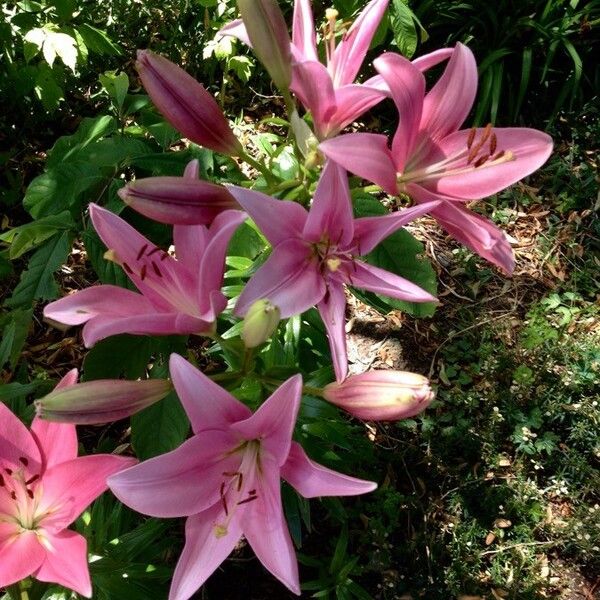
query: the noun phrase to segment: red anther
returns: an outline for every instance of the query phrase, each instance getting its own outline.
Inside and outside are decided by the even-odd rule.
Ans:
[[[157,276],[162,278],[162,274],[156,263],[153,261],[151,262],[153,269]]]
[[[0,474],[0,487],[4,487],[5,485],[4,477]]]
[[[16,500],[16,493],[15,491],[11,491],[11,495],[10,493],[12,499],[15,500]]]
[[[505,151],[503,150],[499,152],[494,156],[493,156],[492,160],[494,160],[494,161],[501,158],[505,155]]]
[[[34,482],[40,477],[39,474],[37,474],[33,476],[24,483],[27,485],[29,485]]]
[[[222,496],[221,499],[222,504],[224,509],[225,515],[228,516],[228,508],[225,496]]]
[[[31,500],[32,499],[34,498],[34,494],[32,490],[28,489],[26,491],[28,496],[29,496]]]
[[[28,466],[29,462],[27,458],[25,457],[19,457],[19,461],[25,466]]]
[[[13,472],[10,468],[4,468],[4,471],[10,476],[12,476]]]
[[[145,278],[146,277],[147,265],[144,264],[141,269],[140,274],[140,279],[143,281]]]
[[[491,123],[487,124],[482,133],[481,137],[477,143],[471,148],[467,160],[467,164],[470,164],[476,157],[483,146],[490,136],[491,132]]]
[[[160,258],[161,261],[165,260],[169,255],[168,253],[163,251],[163,253]]]
[[[475,127],[472,127],[469,133],[469,135],[467,141],[467,148],[470,150],[474,140],[477,130]]]
[[[162,251],[162,249],[160,247],[156,246],[147,254],[147,257],[149,257],[158,252]]]
[[[221,474],[227,477],[236,477],[241,473],[237,472],[224,472]]]
[[[256,495],[256,489],[249,490],[249,495]]]
[[[489,146],[490,146],[490,155],[492,155],[495,153],[497,146],[497,137],[495,133],[492,133]]]
[[[490,155],[485,155],[481,157],[474,163],[474,167],[476,168],[482,166],[490,157]]]
[[[123,267],[128,274],[133,274],[133,272],[132,270],[126,262],[124,262],[123,265]]]
[[[252,496],[238,502],[237,501],[237,505],[240,505],[251,502],[252,501],[257,499],[259,497],[255,495],[256,496]]]
[[[147,248],[148,248],[148,244],[144,244],[141,249],[140,249],[136,258],[136,260],[138,260],[139,261],[144,254]]]
[[[243,478],[243,474],[241,473],[239,473],[237,488],[238,493],[241,490],[242,486]]]

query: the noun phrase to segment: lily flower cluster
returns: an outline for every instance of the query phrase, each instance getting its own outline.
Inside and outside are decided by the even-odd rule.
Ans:
[[[509,274],[515,259],[505,236],[495,225],[466,205],[500,191],[540,167],[551,153],[552,141],[546,134],[527,128],[461,128],[471,109],[477,89],[477,68],[472,52],[461,43],[412,61],[388,52],[373,61],[377,74],[361,83],[356,79],[389,0],[371,0],[340,38],[337,11],[328,9],[321,39],[326,63],[321,63],[310,0],[295,0],[291,39],[276,0],[238,0],[242,19],[222,29],[221,35],[234,35],[252,47],[281,91],[297,131],[308,131],[319,159],[306,162],[307,172],[324,163],[308,207],[269,194],[270,190],[200,181],[198,163],[192,160],[182,177],[152,177],[129,182],[118,194],[127,206],[152,220],[173,226],[173,246],[161,249],[113,212],[91,203],[90,220],[107,248],[104,258],[120,266],[138,291],[111,285],[94,285],[47,305],[45,318],[68,326],[82,325],[86,347],[112,335],[201,335],[218,339],[217,320],[229,304],[222,290],[228,244],[238,227],[249,217],[272,247],[269,256],[254,272],[232,307],[233,315],[245,319],[242,334],[249,358],[277,329],[279,321],[316,307],[326,329],[335,379],[317,393],[359,419],[388,420],[411,417],[428,407],[434,395],[425,376],[385,370],[349,376],[345,325],[346,285],[409,302],[436,302],[435,297],[407,279],[363,260],[379,243],[415,219],[429,213],[452,236]],[[300,593],[296,558],[281,506],[280,481],[282,477],[304,497],[357,495],[373,490],[377,484],[341,474],[313,462],[293,437],[304,387],[300,373],[283,382],[254,412],[178,355],[170,356],[170,380],[91,382],[60,388],[37,402],[38,415],[29,434],[0,404],[0,587],[31,574],[43,581],[55,581],[89,596],[84,540],[65,528],[107,484],[122,502],[144,514],[160,517],[186,517],[186,542],[172,581],[170,600],[187,600],[244,537],[265,567],[294,593]],[[180,67],[146,49],[138,53],[137,69],[145,89],[164,117],[190,141],[255,166],[258,162],[246,153],[211,94]],[[132,467],[129,459],[99,456],[76,459],[73,423],[100,423],[126,417],[166,396],[173,385],[192,425],[193,436],[175,450]],[[355,218],[347,170],[375,184],[391,196],[411,197],[415,205],[383,215]],[[384,134],[366,132],[340,133],[385,98],[392,98],[398,113],[398,127],[390,142]],[[439,80],[427,92],[424,72],[447,60]],[[92,482],[69,491],[74,475],[89,478]],[[17,445],[7,443],[9,428],[19,431]],[[67,569],[62,562],[72,555],[78,566]],[[97,461],[92,477],[82,465]],[[307,113],[298,118],[296,99]],[[41,418],[70,424],[47,423]]]

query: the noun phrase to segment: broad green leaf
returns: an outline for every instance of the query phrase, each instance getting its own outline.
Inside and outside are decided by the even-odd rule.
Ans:
[[[365,258],[368,263],[401,276],[422,288],[433,295],[437,294],[437,279],[436,274],[430,262],[422,256],[424,252],[424,246],[405,229],[401,229],[384,240]],[[390,309],[395,308],[406,312],[417,317],[431,316],[435,311],[436,304],[432,303],[412,303],[353,289],[354,294],[371,304],[381,311],[383,307],[381,303]],[[354,206],[357,217],[381,215],[386,214],[386,209],[375,199],[369,196],[362,195],[355,198]]]
[[[60,164],[34,179],[30,184],[26,192],[23,202],[24,208],[36,219],[50,215],[54,215],[70,208],[78,199],[80,194],[101,181],[103,177],[95,164],[79,161],[77,162]]]
[[[119,378],[123,376],[128,379],[135,379],[145,376],[148,364],[152,354],[152,337],[128,335],[122,334],[99,341],[86,355],[83,362],[82,381],[87,381],[101,379]]]
[[[96,141],[115,132],[118,126],[117,122],[112,116],[104,115],[92,118],[87,117],[82,120],[77,130],[73,135],[63,136],[57,140],[53,147],[48,153],[48,158],[46,165],[48,169],[57,165],[62,161],[76,161],[78,152],[83,148]]]
[[[40,244],[60,231],[67,230],[71,230],[75,228],[75,224],[69,212],[65,211],[57,215],[51,215],[15,228],[8,231],[0,236],[0,240],[11,244],[9,251],[10,258],[14,260]]]
[[[58,297],[58,289],[53,274],[65,261],[71,250],[71,235],[66,231],[48,240],[32,255],[27,268],[21,275],[20,281],[15,288],[12,295],[5,303],[8,307],[30,307],[35,300],[52,300]]]
[[[56,80],[53,70],[46,63],[41,63],[37,68],[37,73],[35,79],[35,92],[45,109],[50,112],[55,111],[59,104],[64,98],[64,94],[63,90]]]
[[[0,342],[0,369],[7,363],[14,369],[18,361],[23,346],[27,337],[32,318],[33,310],[16,309],[3,316],[2,321],[4,325],[2,329],[2,338]]]
[[[393,0],[393,11],[391,15],[391,25],[395,41],[400,51],[405,57],[410,58],[414,55],[417,47],[418,39],[417,28],[413,12],[403,0]]]
[[[120,55],[122,51],[120,47],[108,37],[106,33],[86,23],[77,26],[77,30],[84,40],[86,45],[91,51],[101,55]]]
[[[172,392],[160,401],[147,408],[131,417],[131,430],[132,444],[136,454],[142,461],[175,449],[185,441],[189,430],[190,424],[186,414],[176,393]]]
[[[77,59],[77,49],[76,40],[66,33],[47,30],[46,38],[44,42],[42,51],[45,59],[51,67],[57,55],[65,65],[75,72]]]
[[[114,71],[107,71],[103,74],[99,75],[99,80],[102,85],[114,103],[117,108],[119,113],[122,111],[123,104],[129,87],[129,79],[126,73],[122,72],[118,74]]]
[[[247,223],[243,223],[236,231],[232,237],[228,247],[227,255],[245,257],[253,260],[264,250],[266,244],[256,230]]]

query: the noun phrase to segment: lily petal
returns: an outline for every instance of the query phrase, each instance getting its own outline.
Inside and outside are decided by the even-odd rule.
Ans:
[[[283,514],[280,487],[280,473],[279,468],[270,457],[263,456],[261,461],[262,467],[262,477],[256,477],[257,497],[255,501],[248,503],[242,517],[244,534],[256,555],[263,565],[267,569],[289,589],[295,594],[300,595],[300,590],[297,561],[285,518]]]
[[[316,243],[321,241],[325,238],[330,240],[334,244],[344,248],[348,246],[352,240],[354,235],[352,206],[346,171],[333,161],[328,161],[322,173],[314,195],[311,207],[303,231],[303,238]]]
[[[331,77],[325,66],[316,61],[305,61],[294,64],[292,80],[290,88],[297,96],[304,107],[311,112],[317,136],[322,139],[327,135],[329,122],[336,110],[336,97]]]
[[[98,285],[85,288],[48,304],[44,309],[44,317],[68,325],[79,325],[99,316],[124,317],[138,315],[142,313],[157,313],[156,309],[145,297],[140,294],[118,286],[110,285]]]
[[[231,238],[239,226],[246,220],[247,216],[244,212],[236,210],[229,210],[217,216],[209,230],[209,241],[200,261],[200,265],[198,285],[198,301],[203,318],[214,320],[217,315],[212,313],[208,291],[220,290],[223,280],[226,252]]]
[[[237,38],[250,48],[252,48],[252,44],[249,37],[245,26],[242,19],[235,19],[224,26],[219,30],[218,35],[223,36],[229,36]]]
[[[336,107],[335,111],[329,118],[325,133],[325,137],[332,137],[342,130],[364,113],[385,98],[385,94],[374,87],[370,87],[364,84],[350,84],[335,90],[335,97]]]
[[[181,313],[159,313],[155,311],[144,314],[139,310],[137,315],[117,317],[110,315],[100,315],[87,322],[83,330],[83,340],[86,347],[91,347],[98,341],[107,337],[124,333],[135,335],[176,335],[201,334],[211,330],[213,323]]]
[[[553,145],[552,138],[544,132],[527,128],[493,128],[496,144],[496,157],[500,151],[504,151],[505,156],[495,160],[492,156],[480,166],[469,171],[451,176],[442,172],[440,178],[426,183],[426,187],[430,187],[439,195],[460,199],[480,199],[496,193],[535,171],[546,162],[552,151]],[[472,130],[461,130],[446,137],[439,144],[439,149],[444,156],[450,156],[458,153],[467,146],[467,141]],[[477,129],[475,136],[476,141],[482,135],[483,129]],[[502,162],[508,153],[512,154],[512,158]]]
[[[262,193],[228,184],[227,188],[257,225],[261,231],[273,246],[289,239],[301,237],[303,228],[307,218],[307,211],[296,202],[279,200]]]
[[[412,62],[413,65],[418,68],[421,72],[425,72],[440,63],[450,58],[454,52],[456,48],[443,48],[432,52],[416,58]]]
[[[57,506],[62,506],[65,510],[57,512],[54,524],[58,530],[62,530],[78,517],[88,505],[107,489],[107,477],[136,463],[137,459],[112,455],[89,455],[55,465],[46,471],[43,478],[43,494],[40,504],[40,513]]]
[[[292,435],[300,404],[302,388],[302,376],[297,374],[286,381],[264,402],[254,414],[247,419],[232,425],[231,429],[247,440],[261,439],[261,448],[264,447],[280,466],[284,463],[289,453]]]
[[[427,139],[422,141],[436,143],[451,133],[459,129],[471,110],[477,92],[477,65],[471,49],[458,42],[443,74],[425,98],[423,102],[423,109],[420,128]]]
[[[342,283],[330,279],[328,283],[327,291],[324,298],[318,305],[318,310],[326,328],[332,357],[332,361],[337,381],[343,381],[347,375],[348,369],[348,363],[346,343],[345,324],[345,316],[346,300]]]
[[[312,498],[322,496],[349,496],[358,495],[370,492],[377,488],[377,483],[351,477],[325,467],[312,461],[307,455],[301,445],[293,441],[288,458],[281,469],[281,476],[305,498]]]
[[[229,524],[225,533],[217,536],[215,532],[215,527],[222,512],[221,505],[217,505],[199,514],[192,515],[187,519],[185,528],[186,542],[174,572],[169,595],[169,600],[188,600],[196,591],[210,576],[234,549],[241,537],[242,533],[239,519],[234,517]]]
[[[292,42],[295,48],[297,61],[304,60],[318,61],[314,20],[309,0],[295,0],[294,7],[292,29]]]
[[[2,544],[0,544],[0,587],[6,587],[25,578],[35,571],[42,563],[45,557],[45,551],[43,547],[39,542],[35,532],[31,531],[25,531],[17,535],[11,537]]]
[[[259,269],[248,282],[239,298],[234,311],[236,315],[243,316],[255,301],[261,299],[267,299],[280,310],[280,318],[286,318],[296,314],[300,314],[320,301],[325,292],[325,284],[316,262],[311,257],[311,250],[305,242],[297,239],[290,239],[275,247],[270,257]]]
[[[2,466],[13,470],[22,469],[29,475],[39,474],[42,466],[42,458],[37,444],[35,440],[23,423],[14,415],[4,403],[0,402],[0,456],[2,459]]]
[[[171,354],[169,365],[170,374],[174,385],[195,433],[205,430],[216,429],[227,429],[232,423],[246,419],[252,414],[251,410],[236,399],[228,392],[211,380],[181,356],[176,354]]]
[[[137,179],[129,183],[124,187],[118,190],[119,197],[128,205],[141,214],[151,219],[164,223],[178,225],[206,225],[211,223],[217,215],[225,210],[238,208],[237,202],[223,186],[189,177],[162,176]]]
[[[397,171],[392,154],[387,144],[387,137],[381,134],[359,133],[354,133],[343,135],[320,143],[319,149],[329,158],[356,175],[379,185],[387,192],[393,195],[397,195],[396,175]]]
[[[445,230],[453,237],[478,254],[504,271],[508,275],[512,274],[515,264],[513,251],[504,234],[493,222],[475,213],[457,202],[446,201],[432,211],[432,215]]]
[[[43,461],[43,471],[59,463],[75,459],[78,452],[78,445],[76,429],[75,425],[63,423],[54,423],[35,417],[31,426],[31,433],[38,444]]]
[[[373,250],[380,242],[399,229],[413,220],[432,210],[434,208],[439,205],[440,201],[435,201],[427,203],[419,204],[412,207],[404,209],[391,213],[385,215],[359,218],[354,221],[355,241],[358,255],[362,256],[367,254]]]
[[[68,588],[87,598],[92,598],[92,589],[87,558],[87,542],[83,536],[73,531],[65,530],[51,536],[49,540],[52,549],[47,550],[45,560],[35,574],[35,578],[41,581],[58,584]]]
[[[333,69],[333,79],[337,88],[353,82],[360,69],[375,33],[388,6],[389,0],[371,0],[356,19],[335,50],[330,65]]]
[[[186,225],[176,225],[173,229],[173,239],[176,251],[177,260],[189,266],[192,275],[200,270],[198,266],[205,252],[209,239],[209,231],[208,227],[200,225],[184,226]]]
[[[152,458],[109,477],[108,484],[112,492],[126,505],[143,514],[164,518],[187,516],[201,512],[219,501],[219,488],[222,481],[224,471],[236,472],[241,460],[234,455],[227,457],[227,453],[236,445],[237,438],[227,431],[213,430],[196,435],[171,452]]]
[[[423,100],[425,89],[425,79],[419,70],[408,60],[398,54],[392,53],[386,53],[374,61],[374,66],[386,81],[399,113],[399,123],[392,144],[392,153],[397,172],[403,172],[408,158],[413,148],[417,137],[423,106]]]
[[[404,278],[387,271],[366,263],[358,261],[354,261],[354,269],[351,274],[350,285],[401,300],[413,302],[437,302],[436,298],[418,286]]]

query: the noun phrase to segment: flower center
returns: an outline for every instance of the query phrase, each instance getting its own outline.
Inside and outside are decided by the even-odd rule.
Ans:
[[[461,175],[484,168],[496,166],[517,159],[511,150],[498,148],[498,141],[491,124],[487,124],[478,137],[478,129],[473,127],[468,136],[466,146],[443,159],[424,168],[411,170],[410,166],[404,173],[397,173],[397,182],[400,191],[404,191],[404,184],[414,181],[427,181],[449,176]]]
[[[36,514],[40,496],[37,486],[40,477],[38,473],[28,477],[25,470],[28,466],[29,462],[26,457],[18,457],[23,466],[15,470],[5,466],[0,469],[0,494],[7,496],[8,506],[12,506],[12,510],[8,513],[0,513],[0,522],[16,523],[20,529],[35,531],[39,526],[40,516]]]
[[[235,452],[243,452],[242,461],[237,471],[226,471],[222,473],[223,479],[220,484],[219,491],[220,502],[223,510],[223,518],[214,525],[214,535],[218,538],[227,535],[229,526],[238,508],[256,500],[258,496],[255,484],[257,471],[260,471],[260,440],[252,440],[242,444]]]
[[[114,249],[110,249],[105,252],[104,258],[121,266],[134,281],[138,280],[150,288],[171,306],[179,311],[192,316],[200,316],[199,307],[184,286],[173,267],[174,260],[165,250],[156,246],[152,247],[148,244],[144,244],[139,250],[135,260],[130,263],[123,261]],[[163,264],[167,258],[172,264]]]

